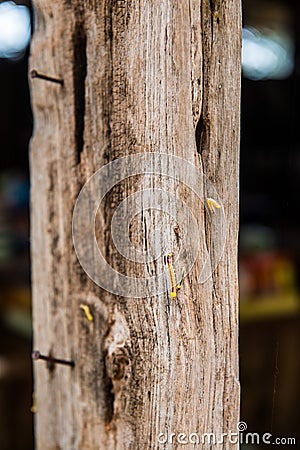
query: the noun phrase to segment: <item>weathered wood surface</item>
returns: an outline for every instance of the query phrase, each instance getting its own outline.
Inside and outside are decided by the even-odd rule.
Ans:
[[[236,430],[239,414],[237,245],[238,227],[238,171],[241,31],[240,4],[239,0],[141,1],[82,1],[35,0],[36,28],[31,51],[30,68],[64,79],[64,87],[38,79],[31,82],[35,127],[30,156],[32,183],[31,216],[34,347],[40,351],[76,361],[75,369],[58,365],[51,374],[42,360],[35,363],[35,387],[37,398],[36,430],[37,448],[41,450],[195,448],[194,444],[182,446],[174,437],[174,444],[158,444],[158,433],[223,433]],[[163,270],[161,262],[148,265],[128,264],[111,245],[109,230],[114,205],[138,189],[161,187],[171,194],[183,193],[195,212],[200,233],[192,238],[200,242],[200,257],[185,280],[176,301],[166,294],[140,299],[123,298],[104,291],[91,281],[78,263],[72,241],[72,213],[80,188],[97,169],[118,157],[145,151],[156,151],[180,156],[198,167],[215,186],[224,206],[228,233],[223,255],[212,277],[205,284],[197,284],[196,279],[209,246],[213,257],[213,242],[219,239],[217,227],[207,225],[207,214],[202,204],[172,179],[154,177],[151,181],[138,177],[113,190],[99,213],[101,227],[98,233],[98,245],[105,250],[107,260],[118,270],[138,277]],[[147,245],[147,230],[159,227],[161,218],[148,211],[136,217],[131,229],[131,240],[138,245]],[[170,217],[166,217],[158,241],[168,238],[175,253],[181,236]],[[95,321],[89,322],[79,304],[89,305]],[[225,441],[213,448],[237,448]],[[207,444],[196,448],[210,448]]]

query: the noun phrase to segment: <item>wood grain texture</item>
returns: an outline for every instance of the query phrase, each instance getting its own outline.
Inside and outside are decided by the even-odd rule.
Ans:
[[[32,280],[33,288],[34,344],[42,353],[52,352],[58,358],[75,359],[75,369],[58,365],[51,374],[41,360],[35,363],[35,388],[37,395],[36,434],[37,448],[41,450],[133,449],[183,448],[176,440],[179,433],[223,433],[236,430],[239,414],[238,352],[238,300],[237,267],[240,70],[241,31],[240,4],[239,0],[192,0],[180,2],[164,0],[87,0],[65,1],[35,0],[36,28],[31,51],[30,68],[64,79],[64,87],[37,79],[31,81],[35,128],[30,157],[32,186],[31,195]],[[141,176],[128,180],[112,190],[99,212],[98,242],[110,264],[121,272],[139,277],[163,270],[163,265],[157,261],[146,266],[124,261],[112,244],[110,222],[116,205],[137,190],[161,188],[187,199],[195,213],[199,227],[200,255],[175,301],[166,294],[136,300],[111,294],[101,289],[89,279],[77,261],[72,240],[72,213],[80,188],[97,169],[120,156],[153,151],[179,156],[196,165],[215,186],[224,205],[228,234],[223,255],[211,278],[205,284],[197,284],[196,279],[209,248],[212,259],[215,251],[213,242],[218,239],[218,228],[209,226],[203,205],[174,180],[156,177],[150,180]],[[131,228],[132,243],[147,246],[149,230],[160,228],[163,218],[147,210],[137,217]],[[180,235],[169,215],[156,239],[158,245],[167,237],[175,253],[180,246]],[[174,443],[158,444],[158,433],[175,433]],[[95,320],[88,322],[80,304],[88,305]],[[225,440],[225,444],[216,444],[213,448],[238,448]],[[208,444],[199,444],[196,448],[211,448]],[[184,448],[195,448],[195,444],[186,444]],[[203,196],[208,194],[204,183]]]

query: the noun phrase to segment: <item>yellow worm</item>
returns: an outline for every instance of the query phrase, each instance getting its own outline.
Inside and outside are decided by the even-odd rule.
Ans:
[[[171,291],[170,293],[171,297],[175,298],[177,296],[176,291],[176,279],[175,272],[173,266],[172,260],[173,256],[173,253],[169,253],[167,256],[167,263],[170,276],[171,286]]]
[[[217,201],[212,198],[206,198],[208,207],[209,208],[211,212],[215,213],[215,208],[220,209],[221,207],[222,206],[218,204]]]
[[[80,307],[85,313],[87,318],[89,321],[93,321],[93,317],[90,311],[89,306],[81,304]]]

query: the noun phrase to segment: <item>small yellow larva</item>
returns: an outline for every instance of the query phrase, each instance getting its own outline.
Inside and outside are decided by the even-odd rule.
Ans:
[[[177,296],[176,290],[176,279],[175,272],[173,266],[172,257],[173,259],[173,253],[169,253],[167,256],[167,263],[170,276],[171,285],[171,289],[170,296],[174,298]]]
[[[217,201],[212,198],[208,198],[206,199],[208,207],[211,212],[215,213],[215,208],[220,209],[221,207],[222,206],[218,204]]]

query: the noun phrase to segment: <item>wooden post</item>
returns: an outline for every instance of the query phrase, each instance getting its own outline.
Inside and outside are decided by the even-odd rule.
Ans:
[[[222,433],[236,432],[239,414],[238,349],[238,295],[237,272],[239,130],[241,28],[240,2],[236,0],[191,0],[187,1],[149,0],[58,1],[35,0],[36,28],[31,50],[30,69],[62,81],[52,82],[35,76],[31,83],[35,128],[30,157],[32,186],[31,197],[32,284],[33,289],[34,348],[46,355],[75,362],[75,367],[35,361],[35,388],[37,401],[36,428],[37,448],[41,450],[130,449],[181,448],[180,439],[197,443],[195,432],[200,438],[199,448],[211,448],[207,442],[201,443],[201,433],[214,433],[219,440]],[[110,162],[127,155],[134,156],[140,153],[165,153],[154,169],[162,172],[162,176],[140,173],[114,186],[101,205],[97,216],[96,231],[98,244],[109,265],[125,275],[139,278],[153,276],[154,283],[144,298],[123,297],[122,286],[116,286],[118,296],[100,287],[90,279],[77,260],[72,238],[72,213],[80,190],[95,172]],[[110,232],[112,216],[118,204],[138,190],[144,209],[134,217],[129,230],[131,242],[144,252],[152,246],[162,254],[156,261],[145,264],[124,259],[114,246]],[[185,276],[176,298],[171,298],[168,291],[162,292],[169,281],[169,274],[163,262],[166,252],[172,251],[176,277],[180,279],[178,254],[184,257],[186,238],[200,246],[195,263]],[[182,223],[176,224],[182,205],[173,198],[184,200],[196,221],[197,232],[186,215]],[[176,167],[172,156],[183,158],[181,177],[190,183],[186,187],[179,179],[166,176]],[[146,195],[162,188],[160,211],[151,210]],[[207,198],[212,196],[215,188],[221,207],[213,214],[207,208]],[[208,280],[198,283],[205,260],[211,270]],[[238,448],[226,439],[213,448]],[[88,306],[94,320],[89,320],[81,305]],[[190,186],[201,186],[197,197]],[[155,277],[159,277],[160,290],[156,292]],[[134,159],[129,168],[140,170]],[[187,443],[185,449],[195,448],[194,444]],[[88,208],[82,211],[83,216],[89,214]]]

